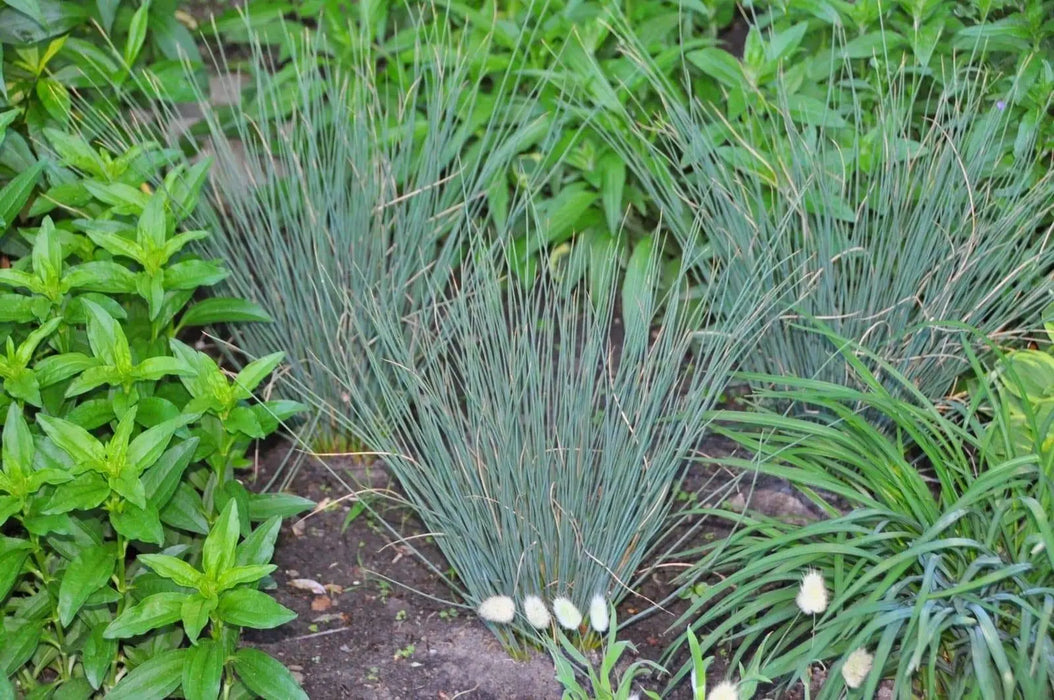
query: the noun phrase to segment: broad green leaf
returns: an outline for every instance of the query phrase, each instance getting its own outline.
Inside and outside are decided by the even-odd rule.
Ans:
[[[159,575],[174,581],[178,585],[190,588],[197,588],[201,580],[201,573],[187,562],[172,556],[160,554],[144,554],[139,556],[139,561]]]
[[[214,524],[204,543],[202,553],[203,561],[202,566],[206,575],[217,580],[219,576],[233,565],[240,532],[237,503],[232,499],[226,505]]]
[[[190,371],[181,360],[171,357],[160,356],[148,358],[141,363],[137,365],[133,373],[136,379],[143,381],[156,381],[166,376],[185,374]]]
[[[184,666],[187,662],[187,649],[173,649],[155,655],[134,669],[117,684],[107,695],[107,700],[161,700],[172,694],[181,685]]]
[[[33,19],[36,23],[43,27],[46,26],[47,22],[42,13],[39,0],[2,0],[8,5]]]
[[[48,114],[58,122],[65,123],[69,120],[71,105],[71,99],[67,88],[61,83],[50,77],[46,76],[39,79],[36,83],[36,93]]]
[[[311,509],[315,505],[313,501],[296,495],[276,492],[277,493],[249,494],[249,516],[252,521],[263,521],[275,516],[285,518]]]
[[[182,316],[179,323],[180,327],[191,327],[233,322],[271,322],[272,318],[257,304],[241,299],[234,298],[214,297],[199,302],[190,307]]]
[[[131,501],[127,501],[122,504],[122,510],[110,511],[110,522],[123,536],[136,541],[153,544],[160,546],[164,541],[164,533],[159,513],[153,505],[145,502],[145,507],[140,507]]]
[[[118,323],[109,313],[96,303],[84,299],[82,302],[88,314],[87,332],[88,338],[93,354],[107,364],[114,366],[120,369],[131,368],[131,355],[126,336]]]
[[[161,511],[161,521],[167,525],[203,536],[209,533],[209,524],[204,512],[200,497],[193,488],[181,481],[172,497]]]
[[[43,631],[41,623],[34,621],[24,621],[13,628],[8,627],[5,631],[3,643],[0,647],[0,677],[10,676],[31,658],[37,649]]]
[[[117,656],[118,646],[115,640],[104,638],[104,632],[107,624],[98,624],[93,627],[90,635],[84,645],[81,658],[86,677],[92,687],[98,690],[106,679],[113,660]]]
[[[149,18],[150,0],[145,0],[133,15],[129,28],[123,55],[126,65],[131,68],[136,62],[146,38]]]
[[[280,516],[272,516],[252,531],[238,546],[236,553],[235,566],[242,567],[253,565],[263,565],[268,563],[273,559],[274,545],[280,530],[281,520]]]
[[[4,471],[12,475],[27,475],[32,467],[35,450],[32,434],[20,408],[16,403],[12,403],[8,409],[2,435],[3,440],[0,446],[0,459]]]
[[[147,494],[148,502],[156,508],[162,508],[169,502],[176,490],[188,465],[193,457],[198,444],[198,439],[192,438],[171,447],[143,474],[141,479]]]
[[[219,618],[229,624],[256,629],[270,629],[295,619],[296,613],[278,603],[266,593],[247,588],[240,588],[221,593],[217,613]]]
[[[175,418],[148,429],[136,437],[129,445],[127,455],[128,462],[134,466],[137,475],[141,473],[156,462],[167,448],[175,432],[197,418],[193,415],[181,415]]]
[[[164,247],[167,237],[168,222],[165,212],[166,195],[162,192],[158,191],[151,195],[138,220],[137,229],[137,241],[144,250],[159,252]],[[158,264],[163,264],[164,260],[159,260]]]
[[[59,589],[58,610],[61,624],[65,627],[69,626],[78,611],[91,594],[107,583],[113,571],[115,563],[113,550],[110,546],[101,545],[84,550],[71,562],[63,574]]]
[[[32,545],[28,540],[4,537],[0,536],[0,600],[4,600],[19,578],[22,571],[22,567]]]
[[[190,259],[169,265],[164,271],[164,288],[172,290],[185,290],[214,285],[229,277],[229,272],[219,263],[202,260]]]
[[[628,264],[622,289],[622,311],[627,335],[634,334],[648,334],[654,311],[654,289],[657,252],[654,240],[650,235],[639,241],[635,247]]]
[[[5,228],[10,227],[18,214],[28,201],[33,189],[36,185],[44,166],[44,162],[37,162],[30,168],[21,172],[13,178],[0,191],[0,226]]]
[[[205,182],[212,162],[212,158],[205,158],[188,168],[181,166],[175,169],[165,177],[165,190],[169,195],[173,213],[180,221],[193,213],[196,208],[201,189]]]
[[[619,234],[623,213],[623,195],[626,178],[626,164],[620,155],[612,151],[608,151],[598,159],[597,167],[601,176],[601,193],[608,230],[612,235]]]
[[[181,611],[181,618],[187,635],[191,643],[196,643],[201,632],[208,623],[210,614],[216,607],[218,602],[215,597],[206,597],[196,593],[185,598]]]
[[[124,266],[110,261],[92,261],[73,266],[68,269],[64,277],[64,282],[72,289],[100,292],[111,294],[122,293],[133,293],[136,289],[136,275]]]
[[[249,399],[252,393],[263,380],[284,360],[284,352],[277,352],[250,362],[240,371],[233,382],[239,390],[239,398]]]
[[[111,489],[103,477],[93,472],[87,472],[78,476],[71,481],[58,486],[44,507],[43,512],[47,514],[65,513],[77,510],[91,510],[102,504],[111,493]]]
[[[0,323],[29,323],[36,319],[40,310],[39,297],[31,297],[13,293],[0,293]]]
[[[99,16],[101,20],[102,28],[105,33],[110,34],[112,29],[117,10],[122,0],[96,0],[96,5]]]
[[[107,626],[103,636],[107,639],[119,639],[137,636],[154,629],[172,624],[180,620],[182,604],[188,594],[172,592],[170,593],[159,593],[149,596],[136,605],[127,609]]]
[[[44,134],[48,142],[64,163],[71,167],[93,176],[103,176],[106,171],[105,163],[97,151],[80,135],[68,133],[59,129],[45,128]]]
[[[186,700],[215,700],[219,695],[225,658],[223,646],[211,640],[202,640],[196,645],[187,650],[187,659],[183,668],[182,691]]]
[[[106,455],[104,446],[83,428],[65,420],[44,415],[38,413],[37,421],[48,436],[57,446],[72,457],[80,470],[85,471],[89,465],[100,464],[105,461]]]
[[[739,88],[744,89],[748,88],[743,72],[739,63],[732,55],[721,49],[709,47],[690,52],[685,55],[686,59],[705,73],[716,79],[720,83],[729,88]]]
[[[234,656],[234,667],[239,677],[248,688],[267,700],[309,700],[307,696],[290,672],[279,662],[263,652],[249,648],[241,648]]]
[[[22,510],[23,503],[21,498],[11,495],[0,495],[0,528],[4,525],[9,518]],[[2,483],[5,477],[0,477],[0,490],[2,490]],[[0,599],[4,596],[0,593]]]
[[[228,590],[237,586],[258,581],[273,572],[277,567],[271,563],[264,565],[235,566],[227,570],[220,575],[218,581],[218,586],[219,590]]]
[[[847,122],[833,109],[819,99],[805,95],[796,93],[786,96],[787,112],[797,122],[811,126],[815,126],[840,128],[848,126]]]

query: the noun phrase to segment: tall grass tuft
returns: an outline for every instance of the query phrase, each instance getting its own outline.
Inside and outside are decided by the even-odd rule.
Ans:
[[[220,75],[239,77],[247,83],[233,105],[216,107],[199,85],[197,96],[203,120],[178,142],[190,159],[212,158],[206,194],[190,219],[213,233],[204,253],[225,259],[231,271],[225,292],[258,302],[274,320],[233,329],[233,344],[250,358],[275,347],[284,350],[290,363],[288,374],[278,379],[280,392],[309,391],[331,412],[321,415],[312,444],[331,451],[359,443],[354,425],[338,425],[333,411],[346,411],[347,395],[331,379],[326,368],[362,361],[364,339],[351,329],[370,335],[359,298],[384,301],[386,316],[397,318],[428,307],[433,293],[444,288],[459,260],[464,223],[486,215],[484,191],[496,180],[505,177],[511,160],[524,150],[541,147],[559,115],[543,112],[510,70],[504,77],[489,76],[485,92],[473,66],[486,59],[485,48],[469,55],[436,24],[417,19],[413,43],[403,49],[415,58],[386,65],[364,43],[352,62],[332,60],[323,38],[289,37],[283,44],[292,56],[276,56],[258,41],[251,42],[249,58],[230,59],[217,48],[214,68]],[[131,128],[133,140],[177,134],[181,110],[161,96],[150,118]],[[108,131],[117,140],[130,128],[125,122],[111,122]]]
[[[651,157],[630,159],[650,196],[661,204],[666,224],[684,246],[709,245],[707,266],[743,285],[784,285],[796,303],[769,326],[758,351],[746,358],[749,369],[773,375],[817,378],[843,384],[855,374],[840,354],[825,338],[801,329],[813,318],[889,362],[929,398],[941,397],[967,365],[956,347],[961,323],[975,327],[990,339],[1011,337],[1022,327],[1036,328],[1039,312],[1054,288],[1053,173],[1031,188],[1021,187],[1035,162],[1051,157],[1036,147],[1034,127],[1010,122],[998,102],[984,102],[985,75],[952,71],[922,89],[909,67],[893,75],[856,76],[832,59],[828,103],[803,104],[793,87],[781,83],[773,102],[759,94],[746,115],[729,122],[720,107],[699,104],[665,79],[623,27],[627,47],[665,102],[663,114],[609,113],[594,109],[596,120],[630,121],[635,137],[626,139],[627,128],[608,130],[614,146],[628,156],[648,143]]]
[[[595,597],[616,602],[631,591],[637,569],[660,533],[683,468],[708,426],[707,413],[725,386],[734,363],[751,344],[771,296],[756,288],[732,292],[723,284],[710,287],[711,300],[739,311],[725,319],[712,318],[708,307],[689,302],[680,277],[659,293],[659,255],[635,257],[621,292],[591,296],[569,276],[545,271],[535,283],[520,284],[509,254],[485,250],[478,240],[454,290],[425,313],[397,318],[389,314],[385,299],[364,299],[363,319],[375,336],[365,349],[369,376],[379,379],[386,414],[372,415],[360,362],[331,367],[340,390],[351,395],[351,410],[338,416],[351,428],[365,431],[369,444],[379,450],[457,576],[456,590],[473,607],[493,596],[509,596],[518,603],[514,623],[493,627],[506,644],[515,645],[515,634],[537,635],[540,600],[551,602],[561,624],[590,608]]]
[[[1044,698],[1054,694],[1054,538],[1049,516],[1054,510],[1054,475],[1039,450],[1016,450],[1013,426],[997,406],[1001,396],[967,345],[979,388],[972,396],[936,404],[925,400],[893,366],[883,366],[885,376],[899,383],[914,401],[898,398],[870,371],[859,348],[847,349],[845,358],[862,390],[812,379],[782,379],[791,387],[763,394],[779,402],[795,401],[828,418],[810,420],[766,412],[717,412],[718,431],[758,454],[756,459],[725,459],[726,466],[788,480],[825,518],[804,525],[726,509],[703,509],[706,514],[725,519],[733,530],[729,538],[679,555],[696,563],[682,581],[700,593],[675,627],[695,629],[703,656],[727,646],[735,650],[730,665],[753,660],[760,674],[776,681],[777,693],[799,681],[809,688],[815,668],[825,666],[827,678],[817,698],[843,698],[847,688],[862,688],[862,697],[873,697],[882,678],[892,678],[898,697]],[[803,605],[806,587],[802,576],[815,578],[814,588],[824,587],[823,605]],[[881,415],[892,429],[883,431],[848,407],[854,404]],[[775,382],[775,377],[757,376],[759,383]]]

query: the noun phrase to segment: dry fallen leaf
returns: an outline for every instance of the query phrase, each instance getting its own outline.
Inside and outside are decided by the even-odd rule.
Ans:
[[[323,611],[329,609],[332,605],[331,599],[327,596],[320,596],[313,599],[310,606],[313,611]]]
[[[327,588],[320,583],[312,579],[304,578],[297,578],[289,581],[288,586],[297,590],[309,592],[317,596],[323,596],[327,594]]]

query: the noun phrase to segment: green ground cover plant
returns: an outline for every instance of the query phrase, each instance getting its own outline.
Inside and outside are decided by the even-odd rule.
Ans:
[[[699,274],[725,275],[746,285],[786,285],[794,302],[790,312],[773,317],[756,352],[744,357],[744,367],[771,375],[820,378],[844,385],[856,372],[823,337],[800,329],[802,319],[818,319],[888,363],[933,401],[941,397],[968,365],[957,347],[958,328],[964,323],[980,328],[989,339],[1007,339],[1036,324],[1051,295],[1054,254],[1050,216],[1054,202],[1054,180],[1049,172],[1029,186],[1029,171],[1037,157],[1036,132],[1023,132],[999,106],[984,107],[985,78],[969,73],[946,81],[955,88],[942,93],[917,92],[910,70],[902,69],[866,114],[861,101],[835,101],[853,128],[808,127],[796,123],[789,106],[790,95],[781,95],[777,110],[757,105],[755,121],[777,127],[763,133],[737,131],[724,115],[698,103],[682,103],[669,91],[669,108],[659,125],[640,124],[638,142],[659,131],[651,159],[640,163],[640,175],[649,194],[662,204],[668,225],[684,249],[704,247]],[[918,133],[913,115],[923,109],[930,125]],[[1008,140],[1017,154],[1009,167],[1002,159]],[[738,142],[738,155],[729,156],[727,140]],[[838,71],[830,76],[831,85],[843,79]],[[776,260],[764,265],[754,255]]]
[[[727,520],[735,529],[730,537],[684,554],[698,562],[684,580],[698,584],[691,608],[680,621],[695,630],[704,656],[724,643],[733,646],[732,665],[749,662],[782,690],[799,680],[808,687],[815,663],[830,669],[818,697],[840,697],[849,690],[872,696],[883,678],[894,677],[896,697],[1047,697],[1054,689],[1054,664],[1051,538],[1052,476],[1041,445],[1019,449],[999,407],[1002,397],[966,343],[961,351],[971,359],[978,384],[974,395],[935,403],[913,390],[911,400],[899,398],[850,353],[846,354],[865,388],[857,389],[811,379],[778,379],[789,388],[772,391],[776,399],[797,401],[829,417],[795,418],[768,411],[718,412],[716,430],[756,453],[759,459],[731,458],[723,461],[731,467],[786,478],[826,517],[804,525],[720,508],[705,511]],[[878,429],[850,406],[860,405],[881,414],[894,430]]]
[[[78,99],[104,103],[114,93],[98,89],[114,86],[132,87],[138,78],[185,95],[184,59],[200,66],[200,58],[194,37],[187,25],[193,21],[179,10],[179,0],[150,0],[142,3],[125,0],[23,0],[4,3],[0,10],[0,122],[6,129],[0,151],[0,181],[7,180],[38,163],[38,145],[47,143],[44,129],[69,129],[79,121]]]
[[[514,92],[535,102],[540,110],[557,113],[564,90],[574,90],[602,102],[627,100],[626,93],[617,94],[591,76],[598,69],[611,83],[622,84],[638,99],[659,106],[607,23],[612,4],[626,10],[643,45],[668,74],[687,69],[704,82],[707,76],[680,60],[683,52],[716,45],[717,34],[735,20],[735,3],[726,0],[686,3],[670,0],[618,3],[572,0],[467,3],[388,0],[358,4],[350,17],[340,0],[312,2],[274,2],[249,6],[248,22],[236,11],[218,19],[214,29],[221,37],[269,43],[280,54],[292,53],[286,22],[299,22],[326,38],[326,52],[336,64],[359,68],[363,54],[378,65],[374,79],[382,91],[425,98],[429,95],[411,89],[417,75],[415,46],[424,40],[434,45],[439,62],[453,59],[479,91],[471,106],[453,115],[459,124],[478,137],[485,135],[488,114],[504,101],[511,75],[515,83]],[[564,119],[550,124],[552,145],[545,149],[528,149],[495,170],[487,183],[486,206],[499,220],[525,180],[537,183],[530,219],[522,217],[503,233],[514,238],[524,276],[531,276],[553,256],[564,256],[574,243],[592,250],[597,257],[627,260],[636,242],[649,234],[657,213],[636,183],[624,160],[586,120]]]
[[[305,696],[283,665],[258,651],[238,648],[241,629],[277,627],[294,616],[260,589],[275,568],[270,562],[281,518],[304,510],[311,502],[286,494],[250,494],[235,476],[252,441],[272,433],[301,406],[287,401],[252,401],[252,393],[283,359],[279,352],[249,363],[232,379],[209,358],[175,338],[181,329],[263,315],[251,303],[219,297],[193,303],[196,290],[216,284],[228,274],[221,264],[190,254],[186,245],[209,234],[181,227],[204,180],[205,166],[170,168],[156,192],[145,182],[174,155],[143,143],[117,156],[64,131],[45,130],[47,159],[0,190],[6,211],[1,244],[13,263],[0,270],[0,369],[3,430],[0,446],[0,697],[164,697],[179,689],[186,698]]]

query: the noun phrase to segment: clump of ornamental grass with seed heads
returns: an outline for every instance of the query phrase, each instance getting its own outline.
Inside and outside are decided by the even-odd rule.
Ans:
[[[288,371],[277,380],[285,394],[311,393],[319,410],[310,444],[323,452],[362,446],[357,424],[336,420],[334,413],[347,413],[350,395],[340,386],[353,380],[370,382],[358,401],[382,396],[375,381],[361,367],[368,359],[362,348],[376,333],[361,311],[368,296],[386,318],[398,319],[430,307],[432,297],[445,288],[459,260],[465,221],[486,215],[484,191],[507,178],[511,162],[523,150],[541,146],[560,116],[542,111],[513,75],[488,74],[485,95],[475,62],[485,60],[485,47],[468,56],[441,26],[417,18],[413,63],[394,63],[383,72],[366,50],[339,64],[329,60],[324,39],[284,38],[293,56],[283,63],[249,27],[251,57],[245,71],[218,49],[215,70],[221,75],[248,75],[250,84],[233,106],[214,108],[199,87],[197,98],[204,117],[191,138],[180,141],[191,158],[212,158],[205,195],[190,217],[195,224],[212,232],[203,252],[225,259],[232,271],[221,292],[251,299],[267,310],[273,322],[243,324],[233,331],[233,344],[250,357],[278,348],[286,352]],[[180,116],[179,108],[161,101],[149,118],[137,126],[113,120],[103,128],[113,140],[163,138]]]
[[[758,289],[740,296],[741,313],[722,321],[683,294],[683,278],[661,286],[658,242],[649,256],[634,256],[620,280],[613,268],[603,271],[612,286],[599,299],[553,270],[526,284],[516,278],[507,252],[475,236],[455,288],[425,313],[400,318],[389,315],[385,300],[367,300],[362,311],[375,338],[364,349],[371,381],[379,384],[387,414],[371,413],[374,397],[361,396],[370,383],[335,373],[341,389],[353,398],[344,419],[376,446],[457,576],[454,589],[472,605],[499,590],[518,599],[534,596],[552,601],[552,615],[563,628],[577,628],[599,590],[606,602],[617,603],[632,588],[642,562],[660,535],[687,459],[708,431],[708,413],[731,375],[732,366],[759,330],[756,321],[775,297]],[[546,618],[534,601],[527,614],[494,631],[511,645],[511,633],[532,637]],[[713,284],[708,301],[729,293],[723,285]],[[595,613],[594,623],[608,622]]]

